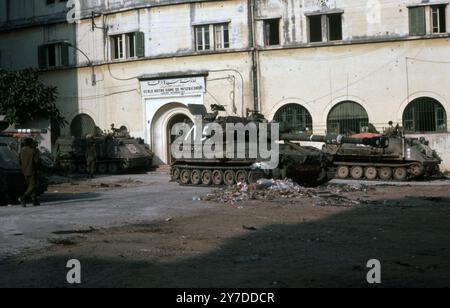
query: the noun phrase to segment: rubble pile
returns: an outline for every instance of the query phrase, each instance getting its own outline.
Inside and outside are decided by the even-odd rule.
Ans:
[[[343,195],[344,193],[359,192],[366,192],[370,189],[375,189],[362,184],[352,185],[330,185],[317,188],[309,188],[301,186],[288,179],[286,180],[261,179],[256,183],[252,184],[242,183],[226,188],[216,189],[211,193],[201,198],[197,197],[197,200],[218,202],[231,205],[250,200],[272,201],[283,200],[290,201],[295,204],[298,199],[307,198],[314,199],[315,206],[341,206],[346,207],[358,205],[369,202],[361,199],[352,199]]]

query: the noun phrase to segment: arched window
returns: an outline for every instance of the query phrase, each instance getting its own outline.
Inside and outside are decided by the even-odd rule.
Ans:
[[[428,97],[422,97],[414,100],[408,104],[403,114],[403,125],[406,132],[447,132],[447,119],[446,112],[442,105],[435,99]]]
[[[275,115],[274,120],[280,123],[281,129],[282,131],[299,132],[304,132],[308,131],[312,132],[313,127],[313,123],[311,115],[308,110],[304,107],[298,104],[289,104],[280,108]]]
[[[83,114],[79,114],[72,120],[70,128],[71,130],[71,135],[77,138],[83,138],[87,136],[85,135],[93,135],[93,137],[96,133],[96,126],[94,121],[89,115]]]
[[[367,130],[369,125],[369,120],[368,115],[365,109],[359,104],[355,102],[351,101],[344,101],[335,106],[330,112],[328,116],[327,127],[328,133],[349,134],[360,133]]]

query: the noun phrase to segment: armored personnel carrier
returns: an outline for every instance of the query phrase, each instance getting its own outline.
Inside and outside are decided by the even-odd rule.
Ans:
[[[9,126],[9,122],[0,120],[0,204],[7,202],[17,202],[19,197],[23,195],[26,190],[27,186],[18,161],[18,156],[20,149],[20,138],[25,137],[35,136],[46,132],[42,130],[25,130],[7,129]],[[38,194],[41,195],[47,190],[48,184],[48,180],[41,173],[38,180]]]
[[[86,164],[85,155],[88,144],[92,142],[96,145],[97,159],[97,172],[100,174],[114,174],[123,172],[148,170],[152,166],[153,154],[143,140],[130,137],[129,133],[124,129],[116,129],[112,126],[113,130],[109,133],[103,133],[99,132],[96,136],[86,136],[86,138],[77,139],[72,137],[60,138],[56,141],[56,156],[57,166],[64,171],[71,173],[77,172],[82,173],[86,173]]]
[[[334,157],[334,165],[336,169],[336,177],[340,179],[373,180],[382,180],[387,181],[391,180],[402,181],[417,179],[425,179],[440,172],[439,166],[442,160],[436,152],[430,148],[429,143],[423,138],[407,138],[400,133],[382,137],[388,139],[388,146],[384,148],[375,147],[371,145],[356,145],[350,144],[336,145],[326,144],[323,150]],[[382,136],[379,134],[364,134],[367,136]]]
[[[231,185],[241,182],[251,183],[261,178],[289,178],[301,185],[310,186],[316,186],[327,182],[329,169],[333,166],[333,156],[314,147],[306,146],[301,146],[296,142],[300,141],[313,142],[320,139],[330,143],[340,144],[346,142],[369,144],[381,147],[380,138],[356,139],[336,135],[320,136],[313,136],[305,134],[282,134],[275,140],[279,145],[278,166],[274,168],[267,168],[267,161],[260,158],[240,156],[246,158],[233,158],[224,154],[219,156],[224,158],[209,159],[204,157],[192,155],[191,158],[183,158],[175,160],[171,167],[172,180],[184,185]],[[203,106],[189,106],[192,114],[202,116],[202,124],[204,128],[200,147],[210,137],[207,132],[209,132],[208,125],[215,123],[223,127],[228,123],[242,123],[243,125],[264,123],[268,122],[260,113],[248,111],[246,118],[236,117],[218,117],[218,107],[213,107],[214,113],[207,114]],[[247,135],[239,140],[235,134],[233,142],[235,146],[240,144],[243,151],[248,152],[249,148],[259,144],[252,144]],[[224,153],[228,151],[225,142],[222,148]],[[194,132],[199,129],[194,125],[190,132]],[[197,151],[196,146],[191,150],[192,154]],[[186,138],[194,138],[189,134]],[[266,136],[271,136],[270,131]],[[222,138],[226,140],[227,135]]]

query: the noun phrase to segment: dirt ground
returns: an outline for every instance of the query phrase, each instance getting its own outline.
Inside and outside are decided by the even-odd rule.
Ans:
[[[82,265],[82,287],[236,287],[366,287],[367,260],[378,259],[381,263],[382,287],[450,287],[450,191],[447,186],[429,187],[401,187],[381,186],[371,190],[342,193],[348,198],[366,201],[359,205],[345,206],[321,206],[312,198],[306,197],[292,200],[248,201],[232,205],[218,203],[189,217],[172,217],[160,222],[110,229],[69,231],[52,240],[53,245],[49,249],[26,254],[18,258],[3,260],[0,264],[0,287],[66,287],[66,264],[69,259],[79,259]]]

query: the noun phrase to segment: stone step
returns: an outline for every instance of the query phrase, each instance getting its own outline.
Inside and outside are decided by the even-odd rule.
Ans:
[[[161,165],[157,167],[154,171],[154,172],[169,173],[170,173],[171,170],[171,166],[169,165]]]

